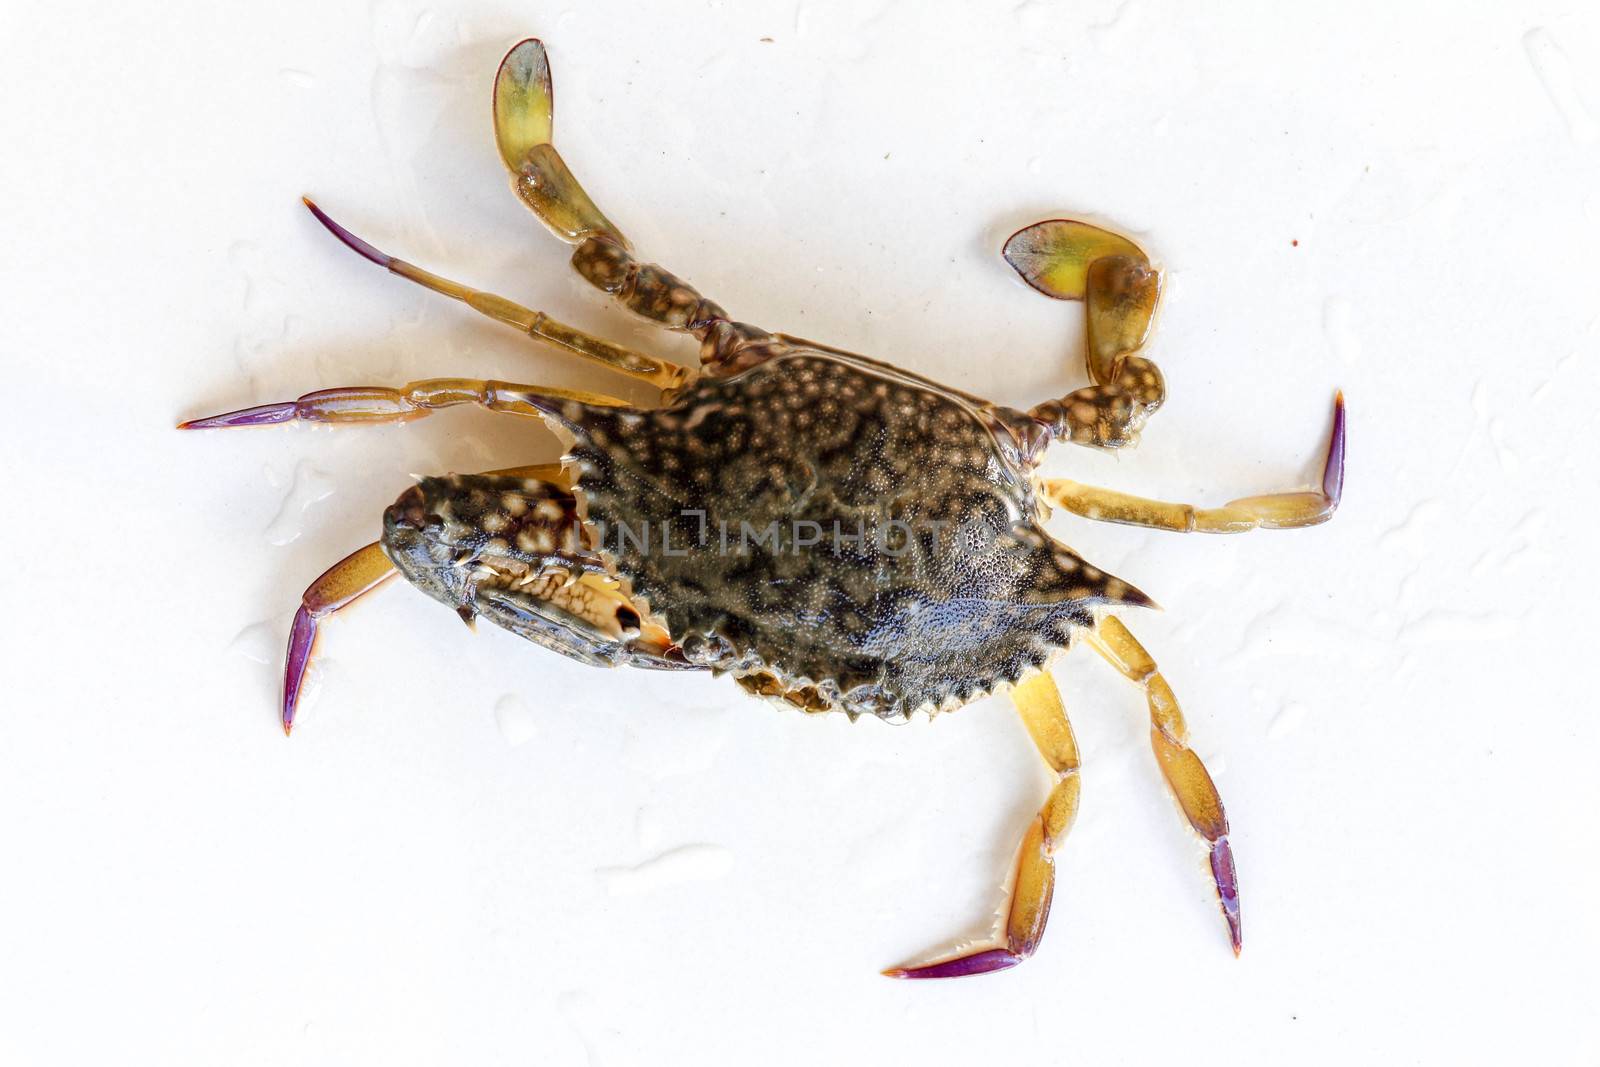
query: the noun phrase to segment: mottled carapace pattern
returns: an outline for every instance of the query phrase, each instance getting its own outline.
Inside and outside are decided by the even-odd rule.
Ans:
[[[662,627],[641,617],[600,554],[591,550],[594,540],[580,517],[577,500],[566,487],[534,477],[500,474],[427,478],[404,493],[385,513],[382,548],[405,577],[428,595],[454,608],[467,622],[482,617],[546,647],[594,666],[634,665],[648,667],[686,666],[681,658],[664,655],[671,643]]]
[[[834,353],[778,340],[779,353],[729,378],[699,380],[658,410],[565,408],[578,440],[570,452],[589,520],[618,573],[667,625],[688,661],[748,677],[747,687],[820,711],[831,708],[898,719],[915,710],[963,703],[1042,665],[1102,603],[1145,603],[1141,595],[1049,539],[1037,525],[1038,509],[1029,475],[1016,464],[1017,446],[991,409]]]
[[[593,407],[568,401],[556,416],[576,437],[568,457],[574,488],[504,474],[426,479],[388,510],[384,542],[389,555],[415,585],[469,617],[480,616],[587,663],[708,668],[734,674],[747,689],[813,711],[835,710],[899,720],[916,710],[957,706],[1038,668],[1092,620],[1096,605],[1148,603],[1136,590],[1096,569],[1044,534],[1025,457],[1029,419],[858,358],[778,336],[734,343],[720,364],[744,369],[699,379],[654,409]],[[608,579],[616,592],[607,600],[593,594]],[[761,359],[744,367],[753,346]]]

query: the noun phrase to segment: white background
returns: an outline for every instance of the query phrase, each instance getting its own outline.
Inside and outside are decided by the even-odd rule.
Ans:
[[[6,98],[0,117],[4,673],[0,718],[0,1062],[490,1064],[1177,1062],[1594,1062],[1597,950],[1595,618],[1600,311],[1600,16],[1575,3],[1279,4],[756,2],[217,3],[9,5],[0,19]],[[1316,476],[1335,386],[1351,406],[1348,492],[1335,522],[1311,531],[1190,539],[1056,517],[1056,534],[1165,605],[1129,620],[1163,663],[1233,818],[1246,951],[1232,959],[1198,847],[1161,786],[1137,692],[1081,650],[1058,667],[1085,757],[1082,815],[1062,857],[1054,918],[1037,957],[1008,974],[951,983],[892,983],[877,970],[985,929],[1020,832],[1046,791],[1044,768],[1003,700],[901,728],[775,712],[722,681],[583,669],[499,632],[468,633],[447,610],[398,585],[325,627],[326,670],[292,742],[276,726],[280,648],[301,589],[326,565],[367,540],[411,473],[483,469],[552,458],[544,430],[466,410],[399,427],[176,433],[176,420],[338,385],[469,374],[652,394],[566,360],[376,270],[336,245],[297,204],[303,192],[379,246],[617,339],[688,361],[694,346],[631,321],[565,269],[566,252],[509,195],[488,125],[490,79],[505,48],[530,33],[547,40],[556,76],[556,143],[599,204],[652,256],[748,320],[873,354],[1022,407],[1081,385],[1081,311],[1027,291],[997,256],[1006,233],[1040,217],[1087,214],[1138,236],[1170,272],[1154,342],[1171,394],[1137,450],[1114,458],[1059,448],[1046,472],[1204,504],[1294,486]]]

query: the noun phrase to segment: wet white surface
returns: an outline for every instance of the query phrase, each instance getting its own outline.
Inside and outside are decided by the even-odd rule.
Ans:
[[[1593,694],[1600,216],[1600,17],[1575,4],[1341,4],[1320,14],[1160,3],[421,3],[219,5],[25,5],[5,15],[0,352],[12,389],[0,433],[8,480],[0,776],[0,1062],[706,1064],[1104,1062],[1594,1062],[1599,939]],[[1022,406],[1081,384],[1080,313],[1017,284],[996,253],[1012,228],[1057,214],[1097,216],[1139,237],[1170,271],[1153,347],[1172,396],[1131,455],[1058,451],[1051,472],[1205,504],[1300,483],[1316,474],[1335,386],[1351,413],[1347,501],[1334,523],[1311,531],[1204,540],[1055,519],[1055,533],[1165,605],[1131,622],[1164,665],[1229,808],[1243,894],[1246,952],[1232,959],[1196,846],[1160,785],[1135,692],[1083,652],[1058,669],[1084,752],[1085,793],[1042,951],[1017,971],[959,983],[893,984],[876,971],[985,928],[1018,835],[1044,794],[1045,771],[1002,701],[900,728],[778,713],[713,680],[588,671],[393,587],[327,626],[321,681],[291,742],[277,730],[278,655],[301,588],[328,563],[367,540],[411,474],[536,462],[554,454],[545,431],[467,411],[400,427],[176,433],[175,420],[335,385],[474,374],[647,395],[390,278],[336,246],[297,204],[303,192],[379,246],[622,341],[688,361],[694,346],[629,321],[566,271],[565,252],[507,193],[488,125],[489,81],[501,52],[528,33],[551,45],[559,146],[591,193],[641,248],[747,319],[872,354]]]

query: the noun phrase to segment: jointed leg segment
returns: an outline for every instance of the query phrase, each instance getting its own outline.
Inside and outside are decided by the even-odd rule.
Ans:
[[[767,337],[766,330],[731,321],[721,306],[699,293],[690,283],[657,265],[639,260],[624,234],[601,212],[580,185],[553,144],[553,91],[547,55],[541,42],[531,38],[516,45],[504,59],[496,78],[494,115],[498,148],[512,179],[512,190],[558,238],[575,246],[571,260],[572,268],[593,286],[609,294],[629,310],[668,329],[690,333],[702,342],[701,362],[722,370],[732,366],[738,351],[747,340]]]
[[[539,417],[557,416],[561,402],[572,401],[592,406],[626,406],[622,400],[590,392],[486,380],[458,378],[437,378],[413,381],[397,388],[356,386],[318,390],[291,401],[267,404],[179,423],[179,429],[203,429],[267,425],[293,421],[333,423],[362,423],[408,421],[426,416],[434,409],[465,404],[476,404],[492,411]]]
[[[582,358],[598,363],[612,370],[666,389],[675,387],[690,379],[694,372],[688,368],[652,357],[590,335],[552,319],[542,312],[532,310],[500,296],[480,291],[442,277],[380,251],[333,220],[307,197],[302,199],[317,219],[344,244],[370,261],[431,290],[461,301],[483,314],[540,340],[546,341]]]
[[[387,554],[381,541],[363,547],[328,569],[307,588],[292,623],[285,663],[282,722],[286,734],[292,729],[305,673],[315,653],[320,619],[344,608],[400,572]],[[596,580],[594,575],[567,573],[558,580],[539,585],[531,582],[523,589],[529,596],[550,601],[560,610],[571,610],[576,603],[610,608],[614,615],[620,608],[632,612],[631,605],[611,583]],[[564,491],[571,487],[570,476],[559,463],[524,466],[489,472],[473,480],[478,484],[497,476],[546,482]],[[665,633],[652,623],[642,627],[636,642],[641,660],[670,643]],[[573,593],[574,584],[585,587]],[[503,501],[507,494],[496,494]]]
[[[1151,721],[1151,741],[1160,769],[1193,829],[1209,843],[1210,865],[1235,956],[1240,952],[1242,941],[1239,897],[1226,815],[1217,789],[1201,761],[1188,746],[1186,725],[1175,696],[1150,655],[1119,620],[1107,615],[1087,637],[1091,646],[1125,677],[1141,686],[1147,697]]]
[[[1060,219],[1038,223],[1013,234],[1004,247],[1003,256],[1034,289],[1054,298],[1086,302],[1086,364],[1093,385],[1035,407],[1030,414],[1046,426],[1053,437],[1099,448],[1118,448],[1134,442],[1147,418],[1165,401],[1164,379],[1155,364],[1137,354],[1145,343],[1160,293],[1161,276],[1138,246],[1122,236],[1082,222]]]
[[[1239,533],[1254,529],[1284,529],[1316,525],[1330,519],[1340,504],[1344,474],[1345,418],[1342,393],[1336,398],[1333,428],[1319,490],[1262,495],[1235,500],[1219,508],[1197,508],[1192,505],[1153,500],[1062,479],[1041,480],[1039,487],[1050,501],[1074,513],[1096,520],[1182,532]]]
[[[305,672],[315,652],[319,619],[342,609],[398,573],[377,542],[353,553],[323,573],[305,591],[293,621],[286,656],[281,715],[285,735],[291,732]]]
[[[1003,932],[1003,942],[924,965],[886,970],[884,975],[901,978],[943,978],[978,974],[1012,967],[1031,956],[1042,938],[1052,901],[1055,873],[1053,856],[1059,850],[1076,816],[1080,789],[1078,750],[1058,689],[1048,672],[1041,672],[1014,687],[1011,697],[1036,745],[1058,778],[1045,804],[1029,826],[1021,844]]]

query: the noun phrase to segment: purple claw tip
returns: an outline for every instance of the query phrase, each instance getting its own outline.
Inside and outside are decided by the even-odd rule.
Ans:
[[[301,606],[294,617],[285,660],[284,687],[282,710],[282,724],[286,737],[291,732],[304,675],[311,659],[317,635],[317,620],[306,607]]]
[[[333,220],[308,197],[303,196],[302,201],[320,223],[345,245],[365,258],[378,265],[388,268],[393,262],[392,258],[357,236]]]
[[[186,421],[178,424],[178,429],[187,430],[269,425],[291,421],[296,415],[296,402],[282,402],[243,409],[208,417]]]
[[[880,973],[888,977],[907,979],[928,979],[960,977],[986,973],[1010,968],[1021,962],[1026,957],[1003,948],[995,948],[977,952],[966,956],[941,961],[917,967],[888,969]]]
[[[1220,905],[1229,928],[1230,939],[1235,957],[1239,956],[1242,945],[1242,929],[1239,897],[1234,860],[1228,837],[1222,836],[1214,843],[1210,855],[1210,863],[1218,893]]]
[[[1322,491],[1336,509],[1340,501],[1344,479],[1346,425],[1345,404],[1341,390],[1336,396],[1333,426],[1323,476]]]

